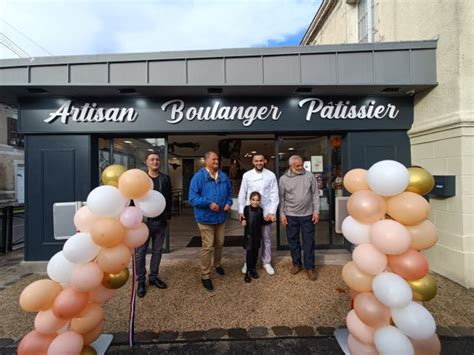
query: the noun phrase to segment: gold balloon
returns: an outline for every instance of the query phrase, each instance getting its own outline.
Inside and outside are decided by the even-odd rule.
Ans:
[[[97,355],[97,351],[91,346],[87,345],[85,345],[81,351],[80,355]]]
[[[129,278],[129,271],[127,267],[121,271],[117,273],[104,273],[104,276],[102,281],[102,285],[110,289],[117,289],[125,285]]]
[[[409,173],[409,184],[405,191],[407,191],[416,193],[420,195],[425,195],[429,193],[433,188],[435,184],[434,178],[431,173],[424,169],[419,167],[411,167],[408,169]]]
[[[101,176],[102,182],[105,185],[110,185],[116,187],[118,187],[118,181],[121,175],[126,171],[127,171],[127,168],[121,165],[116,164],[108,166],[104,171],[103,171]]]
[[[435,280],[431,276],[427,275],[422,278],[417,280],[413,280],[411,281],[407,280],[413,292],[413,299],[417,301],[421,301],[425,302],[431,300],[436,296],[437,290],[437,285]]]

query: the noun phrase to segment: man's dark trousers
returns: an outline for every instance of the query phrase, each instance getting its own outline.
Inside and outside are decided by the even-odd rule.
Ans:
[[[149,219],[146,223],[149,229],[149,236],[144,244],[136,249],[136,268],[137,282],[146,282],[146,256],[150,239],[152,244],[152,255],[150,263],[150,268],[149,281],[153,281],[158,278],[159,268],[162,256],[162,247],[167,231],[167,222],[163,219]]]
[[[289,243],[293,264],[299,266],[303,266],[301,259],[301,252],[300,231],[302,232],[304,268],[308,270],[313,270],[315,267],[315,226],[312,221],[312,215],[300,217],[294,216],[287,216],[288,225],[287,226],[287,238]]]

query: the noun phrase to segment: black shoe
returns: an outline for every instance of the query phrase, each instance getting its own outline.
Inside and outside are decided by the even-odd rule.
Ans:
[[[201,279],[203,286],[208,292],[213,292],[214,290],[214,288],[211,280],[209,279]]]
[[[246,272],[244,279],[244,280],[246,283],[250,283],[251,281],[251,276],[250,272]]]
[[[219,266],[215,268],[217,273],[221,276],[224,276],[225,274],[225,273],[224,269],[220,266]]]
[[[136,292],[138,296],[139,297],[141,298],[145,296],[146,292],[146,286],[145,282],[138,282],[138,284]]]
[[[253,269],[250,273],[252,278],[256,279],[260,278],[259,277],[258,273],[254,270]]]
[[[149,280],[149,284],[152,285],[153,285],[160,289],[166,289],[167,287],[166,283],[161,280],[158,278],[154,280]]]

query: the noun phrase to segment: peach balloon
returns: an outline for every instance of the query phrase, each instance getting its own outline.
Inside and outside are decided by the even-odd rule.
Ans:
[[[84,232],[90,232],[91,228],[94,223],[99,217],[91,212],[89,208],[87,206],[83,206],[75,213],[73,221],[77,231]]]
[[[100,305],[93,303],[89,303],[83,311],[76,317],[71,320],[71,324],[70,329],[78,333],[83,334],[87,333],[95,329],[101,322],[104,318],[104,313],[102,308]]]
[[[139,199],[145,196],[148,191],[149,191],[153,185],[152,181],[148,174],[143,171],[139,169],[131,169],[122,174],[119,178],[118,187],[123,196],[129,199]]]
[[[349,349],[351,354],[356,355],[377,355],[379,354],[376,349],[374,345],[362,343],[353,336],[349,334],[347,341]]]
[[[54,281],[48,279],[44,279],[33,282],[26,287],[22,292],[19,299],[19,303],[21,308],[26,312],[36,312],[49,309],[52,305],[55,299],[62,290],[62,288],[60,284]]]
[[[61,334],[60,334],[53,340],[48,349],[47,355],[51,355],[80,354],[81,351],[84,344],[84,339],[81,335],[73,331],[67,331]]]
[[[52,334],[46,335],[39,332],[35,330],[31,331],[22,338],[18,346],[17,351],[17,355],[29,355],[46,354],[49,347],[52,341],[56,338],[57,334]]]
[[[369,326],[361,321],[354,310],[351,310],[346,317],[346,324],[349,331],[351,335],[361,342],[367,344],[374,344],[374,338],[375,328]]]
[[[343,180],[343,184],[346,190],[352,193],[363,190],[370,190],[367,180],[368,171],[365,169],[352,169],[345,174]]]
[[[83,334],[84,341],[84,345],[89,345],[93,342],[101,335],[103,328],[103,322],[101,322],[98,326],[91,331],[87,333]]]
[[[375,193],[371,191],[358,191],[353,194],[349,197],[347,204],[347,209],[350,215],[357,220],[363,223],[371,224],[378,221],[384,218],[386,211],[385,201],[382,197]]]
[[[387,257],[383,254],[378,251],[372,244],[368,243],[364,243],[357,246],[354,250],[352,256],[353,260],[357,266],[361,271],[371,275],[376,275],[384,271],[387,265]]]
[[[96,303],[101,304],[105,303],[111,299],[116,294],[117,290],[113,289],[109,289],[105,287],[101,284],[96,288],[90,291],[89,296],[90,301]]]
[[[354,290],[350,288],[349,287],[349,291],[351,298],[351,300],[354,300],[360,292]]]
[[[429,204],[422,196],[412,192],[404,192],[400,194],[392,197],[387,200],[387,212],[392,218],[401,223],[407,225],[414,225],[419,224],[423,221],[428,218],[430,209]]]
[[[372,281],[374,276],[365,273],[360,270],[352,260],[344,265],[342,272],[342,276],[345,283],[352,289],[359,292],[366,292],[372,290]]]
[[[411,242],[411,237],[407,229],[399,222],[392,220],[382,220],[373,224],[370,231],[370,239],[372,243],[381,253],[389,255],[395,255],[404,253],[409,249]]]
[[[413,249],[408,249],[405,253],[398,255],[388,256],[388,264],[393,271],[402,277],[407,280],[417,280],[422,278],[427,274],[429,270],[429,266],[427,261],[425,257],[419,252]]]
[[[97,220],[96,220],[91,229],[91,236],[94,243],[100,246],[105,247],[110,247],[120,243],[125,235],[126,230],[118,220],[110,217],[103,217]]]
[[[89,298],[88,293],[84,292],[80,292],[70,287],[64,290],[57,296],[52,308],[55,315],[60,318],[66,319],[70,319],[78,315],[86,306],[88,302]]]
[[[408,231],[409,231],[412,238],[411,248],[418,250],[422,250],[430,248],[436,244],[438,240],[438,235],[437,230],[435,226],[430,220],[425,220],[419,224],[407,226]]]
[[[136,248],[144,244],[146,241],[149,235],[149,230],[146,224],[141,222],[137,228],[129,229],[127,229],[125,236],[123,240],[123,244],[130,248]]]
[[[67,320],[56,317],[52,309],[47,309],[49,310],[41,311],[35,316],[34,326],[37,331],[43,334],[52,334],[56,335],[59,329],[61,329],[67,322]]]
[[[430,338],[421,340],[417,339],[409,338],[412,343],[413,347],[415,351],[415,355],[436,355],[441,353],[441,344],[439,339],[437,335],[436,334]]]
[[[99,266],[104,272],[111,273],[118,273],[128,265],[130,260],[131,254],[129,248],[122,243],[109,248],[103,248],[99,253],[97,257],[97,262]]]
[[[90,262],[85,264],[80,264],[75,266],[71,274],[70,285],[79,291],[87,292],[97,287],[101,282],[103,277],[103,273],[100,267],[94,262]]]
[[[369,326],[376,328],[390,324],[390,320],[391,316],[390,309],[384,305],[377,299],[373,293],[369,292],[365,292],[359,294],[354,301],[354,309],[358,317],[361,321]]]

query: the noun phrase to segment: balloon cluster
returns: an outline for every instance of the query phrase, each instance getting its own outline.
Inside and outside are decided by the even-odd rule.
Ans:
[[[353,169],[346,174],[343,181],[345,188],[352,194],[348,199],[347,208],[350,215],[343,220],[342,229],[345,238],[356,246],[353,252],[353,259],[343,267],[342,277],[350,289],[354,306],[345,319],[349,331],[348,344],[351,354],[409,354],[420,353],[439,354],[441,350],[440,341],[435,333],[436,329],[435,321],[430,313],[420,302],[431,300],[436,295],[437,287],[435,281],[428,275],[429,267],[427,260],[419,251],[431,247],[437,242],[438,238],[435,226],[427,219],[429,214],[429,203],[421,196],[430,192],[434,185],[433,175],[419,167],[407,168],[395,161],[385,160],[372,165],[369,170]]]
[[[47,273],[50,279],[42,279],[29,284],[21,293],[19,301],[21,308],[26,312],[38,312],[34,322],[35,329],[23,337],[17,349],[18,354],[95,354],[95,349],[89,345],[102,333],[104,316],[103,305],[115,295],[117,289],[125,285],[129,277],[128,265],[134,249],[144,243],[148,236],[148,227],[142,221],[144,217],[154,217],[162,214],[166,204],[164,197],[153,189],[153,182],[146,173],[138,169],[127,170],[121,165],[111,165],[105,169],[102,175],[103,186],[98,187],[91,191],[87,198],[87,205],[79,209],[74,216],[74,223],[77,233],[69,238],[64,245],[63,250],[54,255],[48,262]],[[128,206],[133,198],[135,207]]]

